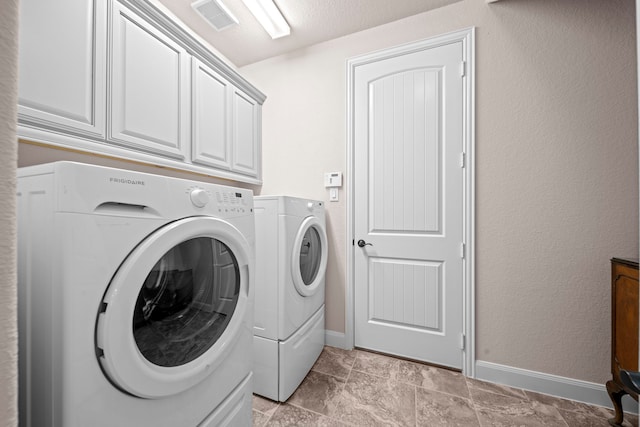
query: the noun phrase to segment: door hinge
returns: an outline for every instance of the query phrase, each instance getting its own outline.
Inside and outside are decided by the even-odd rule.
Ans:
[[[466,255],[466,247],[465,243],[461,243],[460,246],[460,257],[464,259]]]
[[[464,77],[466,74],[466,61],[462,61],[460,67],[460,73],[461,77]]]
[[[461,152],[460,155],[460,166],[461,168],[465,168],[466,164],[466,154],[463,152]]]
[[[466,342],[466,338],[465,334],[460,334],[460,340],[459,345],[461,350],[465,350]]]

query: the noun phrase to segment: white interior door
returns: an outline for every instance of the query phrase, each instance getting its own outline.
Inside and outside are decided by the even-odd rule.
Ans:
[[[464,137],[463,43],[459,41],[393,55],[358,66],[355,70],[353,84],[353,185],[354,274],[355,346],[456,368],[462,368],[464,287],[463,259],[464,253]]]

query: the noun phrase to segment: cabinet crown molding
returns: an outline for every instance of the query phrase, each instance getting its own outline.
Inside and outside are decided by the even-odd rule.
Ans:
[[[180,24],[167,15],[156,6],[148,1],[144,0],[116,0],[132,9],[143,17],[162,29],[167,32],[186,48],[189,53],[216,70],[226,78],[253,98],[262,106],[267,96],[246,80],[235,70],[224,61],[217,56],[206,46],[197,39]]]

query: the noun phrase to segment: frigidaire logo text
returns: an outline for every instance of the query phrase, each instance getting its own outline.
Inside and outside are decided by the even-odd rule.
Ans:
[[[110,177],[109,180],[111,183],[115,183],[133,185],[139,185],[143,186],[145,185],[145,181],[141,180],[122,178],[120,178]]]

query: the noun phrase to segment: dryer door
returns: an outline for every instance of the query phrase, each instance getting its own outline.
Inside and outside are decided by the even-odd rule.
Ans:
[[[132,395],[145,398],[158,398],[175,394],[190,388],[211,373],[226,356],[245,324],[248,304],[251,250],[245,238],[235,227],[225,221],[209,217],[192,217],[173,222],[157,230],[140,243],[123,262],[114,276],[105,294],[96,327],[96,344],[98,357],[103,370],[113,384]]]
[[[319,290],[320,286],[324,279],[327,262],[328,253],[326,232],[324,227],[317,217],[311,216],[304,219],[299,229],[294,242],[291,264],[293,281],[296,289],[301,296],[310,296],[315,294]]]

